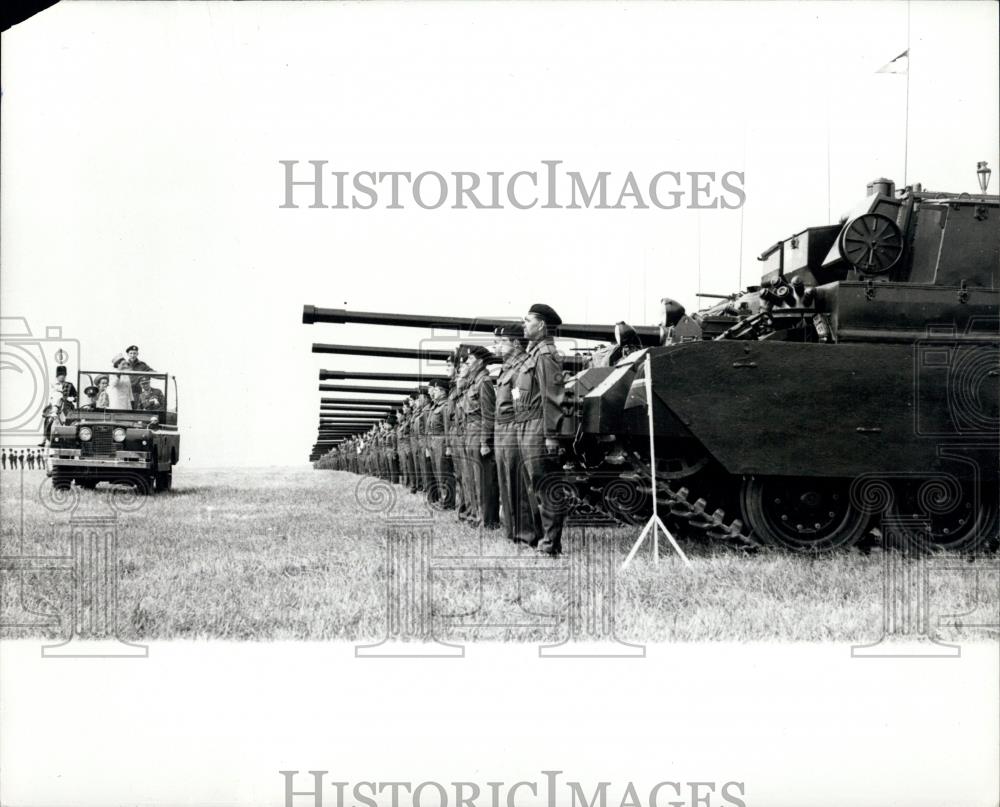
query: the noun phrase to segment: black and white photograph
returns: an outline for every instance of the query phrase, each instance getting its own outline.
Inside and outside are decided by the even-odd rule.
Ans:
[[[64,0],[4,10],[0,86],[0,805],[18,807],[149,805],[323,807],[1000,807],[1000,175],[1000,4],[927,0],[664,2]]]

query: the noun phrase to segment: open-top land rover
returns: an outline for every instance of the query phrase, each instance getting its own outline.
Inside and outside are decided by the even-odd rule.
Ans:
[[[172,484],[172,468],[179,460],[179,442],[176,379],[168,374],[150,372],[82,371],[78,375],[79,404],[78,408],[66,408],[50,430],[47,474],[56,489],[68,489],[74,481],[79,487],[92,488],[102,481],[130,485],[147,494],[169,490]]]

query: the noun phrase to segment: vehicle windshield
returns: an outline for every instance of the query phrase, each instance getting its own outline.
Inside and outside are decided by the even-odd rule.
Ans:
[[[144,371],[94,371],[80,370],[78,378],[79,411],[115,410],[155,414],[175,411],[175,403],[168,395],[168,375]]]

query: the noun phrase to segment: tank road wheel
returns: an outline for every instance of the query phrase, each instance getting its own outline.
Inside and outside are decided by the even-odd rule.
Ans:
[[[971,484],[956,484],[953,491],[932,480],[927,480],[917,485],[908,485],[905,489],[896,491],[898,498],[891,510],[891,514],[901,519],[902,537],[906,537],[906,521],[913,519],[927,524],[932,548],[967,553],[989,550],[997,545],[1000,510],[995,487],[992,483],[984,483],[979,491]]]
[[[739,495],[743,517],[759,539],[769,546],[784,548],[799,552],[819,553],[853,545],[867,532],[871,516],[852,506],[849,480],[788,477],[760,477],[744,477]]]

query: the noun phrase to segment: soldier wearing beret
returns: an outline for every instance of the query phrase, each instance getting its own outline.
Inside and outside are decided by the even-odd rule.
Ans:
[[[504,362],[496,382],[494,440],[500,502],[501,525],[507,540],[517,543],[537,544],[542,535],[540,520],[532,519],[537,510],[529,505],[527,476],[523,464],[518,462],[517,427],[514,421],[514,404],[512,394],[513,381],[520,367],[527,358],[523,324],[518,322],[496,329],[497,351]]]
[[[496,464],[493,450],[495,410],[495,389],[493,381],[487,370],[487,362],[491,355],[489,350],[481,345],[469,345],[465,362],[467,383],[463,398],[466,458],[469,466],[468,480],[476,503],[475,525],[491,529],[499,526],[499,495],[496,476]]]
[[[523,464],[527,475],[532,505],[536,508],[542,531],[537,547],[542,554],[553,556],[561,554],[561,536],[565,514],[547,495],[546,486],[559,472],[557,460],[563,415],[562,408],[563,389],[562,358],[555,346],[552,333],[563,321],[549,305],[535,303],[524,318],[524,333],[529,342],[526,358],[515,373],[511,393],[514,403],[514,415],[517,431],[517,461]]]
[[[405,399],[402,405],[401,415],[398,420],[397,430],[401,480],[401,484],[412,491],[414,490],[414,473],[412,463],[412,449],[410,437],[410,399]]]
[[[427,429],[432,407],[431,397],[427,386],[421,386],[418,391],[418,397],[421,402],[420,422],[422,455],[423,459],[423,471],[425,483],[425,493],[431,493],[427,501],[437,500],[437,492],[434,484],[435,480]]]
[[[429,382],[428,391],[431,399],[426,422],[428,448],[430,452],[434,483],[432,489],[435,494],[435,502],[428,494],[428,501],[443,509],[453,509],[455,505],[454,496],[453,470],[450,456],[446,452],[446,421],[447,413],[446,400],[449,389],[449,381],[442,379],[434,379]]]
[[[414,484],[411,488],[412,492],[417,493],[425,490],[425,474],[424,451],[422,443],[421,425],[423,404],[423,400],[419,394],[415,393],[411,396],[413,402],[411,408],[410,429],[411,449],[414,466]]]
[[[453,352],[449,365],[450,387],[447,397],[445,426],[446,438],[446,453],[450,459],[454,477],[455,497],[455,506],[459,520],[466,521],[469,516],[469,498],[464,477],[466,468],[464,446],[464,426],[462,418],[461,401],[465,387],[465,372],[464,367],[465,347],[461,346]]]

